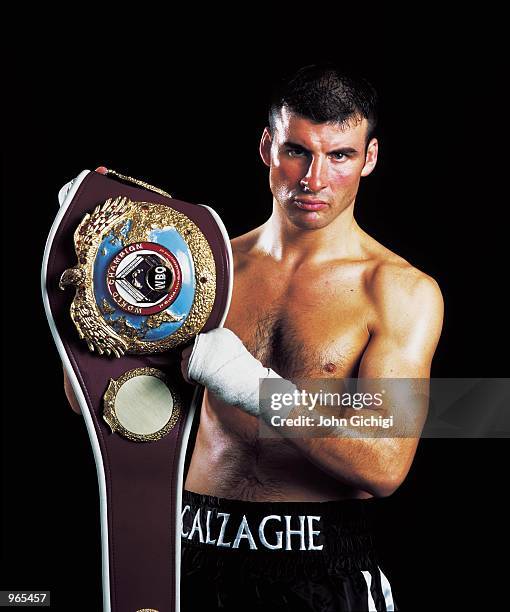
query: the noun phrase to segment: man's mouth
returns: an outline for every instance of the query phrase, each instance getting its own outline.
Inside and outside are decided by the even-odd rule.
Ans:
[[[304,210],[315,211],[320,210],[326,207],[327,203],[321,200],[316,199],[300,198],[294,198],[294,201],[297,207]]]

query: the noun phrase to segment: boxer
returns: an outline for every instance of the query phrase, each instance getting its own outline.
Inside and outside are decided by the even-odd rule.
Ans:
[[[288,435],[291,427],[279,427],[273,438],[259,436],[262,414],[258,400],[259,382],[278,377],[290,385],[298,378],[427,379],[442,327],[443,307],[441,292],[435,280],[375,240],[355,221],[354,210],[360,179],[372,173],[378,158],[378,142],[374,135],[376,123],[376,93],[366,81],[349,77],[327,65],[302,68],[276,91],[260,144],[260,155],[268,169],[273,202],[271,217],[262,225],[232,240],[235,273],[233,298],[224,328],[198,335],[194,347],[183,351],[182,375],[205,386],[199,430],[186,482],[183,503],[183,560],[181,582],[183,609],[344,611],[349,610],[397,610],[393,595],[374,546],[369,520],[378,498],[391,495],[405,479],[416,451],[419,435],[398,438],[341,436],[315,437]]]

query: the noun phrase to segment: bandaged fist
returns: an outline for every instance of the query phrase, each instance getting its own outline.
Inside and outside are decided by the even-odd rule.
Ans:
[[[208,390],[225,403],[238,407],[248,414],[255,416],[259,416],[259,387],[261,379],[279,377],[276,373],[266,367],[249,352],[234,332],[225,328],[218,328],[197,335],[190,356],[189,351],[191,347],[183,349],[181,367],[185,380],[194,381],[205,386]]]

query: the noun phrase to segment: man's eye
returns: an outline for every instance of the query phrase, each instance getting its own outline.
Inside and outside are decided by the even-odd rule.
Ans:
[[[346,158],[345,154],[338,152],[334,153],[331,153],[332,158],[335,160],[342,161],[342,160],[347,159]]]
[[[290,157],[301,157],[305,156],[306,152],[304,150],[300,149],[288,149],[287,152]]]

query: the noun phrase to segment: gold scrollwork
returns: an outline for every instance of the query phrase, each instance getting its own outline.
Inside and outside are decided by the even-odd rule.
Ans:
[[[112,169],[106,169],[107,175],[112,176],[131,183],[159,194],[171,198],[173,197],[169,193],[144,181],[119,173]]]
[[[83,218],[74,235],[75,248],[79,264],[63,272],[59,287],[75,286],[76,293],[70,309],[71,317],[81,338],[85,340],[90,350],[101,354],[120,356],[127,352],[140,354],[166,351],[190,339],[200,331],[208,319],[214,303],[216,287],[216,271],[214,259],[209,243],[197,225],[184,214],[166,205],[132,201],[126,197],[120,196],[108,200]],[[143,340],[144,335],[131,326],[106,319],[102,313],[109,314],[104,303],[98,306],[94,294],[93,273],[95,261],[101,242],[112,231],[123,246],[136,242],[149,241],[149,234],[156,229],[171,228],[175,228],[187,243],[193,260],[195,272],[195,293],[192,306],[183,324],[172,334],[158,341]],[[179,320],[168,310],[146,318],[144,326],[145,332],[165,322]],[[119,228],[126,227],[127,221],[131,221],[129,231],[121,232]]]

